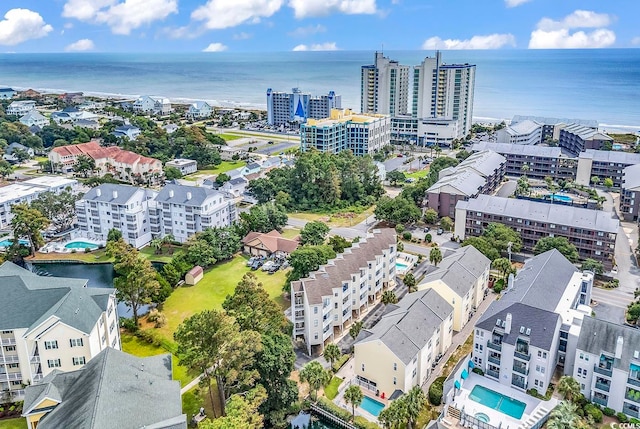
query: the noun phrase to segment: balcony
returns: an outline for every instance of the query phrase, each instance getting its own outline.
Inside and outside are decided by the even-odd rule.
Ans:
[[[489,340],[487,342],[487,347],[494,350],[501,351],[502,348],[502,344],[500,343],[495,343]]]
[[[593,396],[592,398],[592,402],[606,407],[608,403],[608,401],[606,398],[596,397],[598,396]]]
[[[487,375],[496,379],[499,379],[499,371],[488,370],[484,373]]]
[[[595,386],[595,388],[600,390],[602,391],[609,392],[610,390],[610,384],[600,382],[596,381]]]
[[[607,369],[606,367],[602,367],[602,368],[597,365],[594,365],[594,372],[598,373],[599,374],[604,375],[608,377],[611,377],[612,375],[612,369]]]
[[[32,356],[30,359],[30,363],[35,364],[40,363],[41,361],[39,354],[38,356]]]
[[[489,356],[488,359],[489,362],[498,365],[500,365],[500,358]]]
[[[529,371],[525,366],[514,365],[513,367],[513,371],[517,372],[524,375],[528,375]]]
[[[22,374],[18,372],[19,373],[0,373],[0,380],[10,380],[8,381],[17,380],[22,380]]]
[[[0,356],[0,363],[4,363],[8,364],[13,363],[19,363],[19,357],[16,355],[6,355],[4,356]]]
[[[529,361],[531,357],[531,355],[527,353],[516,351],[514,353],[514,357],[515,357],[522,360]]]
[[[526,389],[524,380],[522,380],[512,379],[512,383],[511,384],[516,387],[523,389]]]
[[[13,338],[0,338],[0,346],[3,346],[16,345],[16,340]]]
[[[625,403],[624,402],[622,412],[627,415],[632,417],[637,418],[640,416],[640,414],[637,408],[639,407],[630,406],[632,405]]]
[[[629,377],[627,380],[627,383],[634,386],[639,387],[640,387],[640,380],[636,378]]]

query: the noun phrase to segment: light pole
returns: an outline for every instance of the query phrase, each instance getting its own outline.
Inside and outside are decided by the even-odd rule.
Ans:
[[[512,242],[508,242],[508,247],[507,247],[509,263],[511,263],[512,251]]]

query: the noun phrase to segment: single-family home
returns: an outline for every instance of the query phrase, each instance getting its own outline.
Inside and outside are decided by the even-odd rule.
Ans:
[[[41,93],[37,91],[32,89],[28,89],[28,90],[20,92],[20,96],[23,98],[39,98],[43,95]]]
[[[98,119],[98,115],[94,113],[83,110],[81,110],[74,106],[69,106],[61,111],[53,112],[51,115],[51,119],[55,122],[59,124],[64,123],[71,123],[75,125],[78,120],[92,120],[94,121]]]
[[[15,142],[8,145],[2,158],[10,162],[17,162],[18,160],[14,153],[16,150],[25,152],[30,157],[34,157],[34,150],[19,143]]]
[[[68,103],[79,104],[86,102],[84,96],[83,92],[68,92],[70,93],[65,93],[60,95],[59,98]]]
[[[242,177],[236,177],[231,179],[224,183],[220,189],[225,192],[229,193],[235,197],[239,197],[243,195],[249,182],[246,178]]]
[[[0,99],[9,99],[14,97],[16,93],[16,91],[11,88],[0,88]]]
[[[208,118],[213,114],[213,109],[211,105],[204,101],[198,101],[190,104],[185,116],[190,119],[203,119]]]
[[[197,161],[188,159],[177,158],[177,159],[172,160],[165,163],[165,167],[172,167],[178,169],[181,173],[183,175],[191,174],[197,172]]]
[[[286,257],[294,251],[299,245],[299,241],[285,238],[276,230],[273,230],[268,233],[250,232],[242,239],[244,252],[253,256],[264,256],[268,257],[272,255],[279,257]]]
[[[100,124],[98,121],[89,119],[77,119],[74,124],[76,127],[85,128],[93,130],[97,130],[100,128]]]
[[[27,387],[22,416],[26,417],[28,429],[89,428],[95,429],[104,428],[135,429],[145,428],[166,429],[187,429],[186,415],[182,413],[182,405],[179,381],[173,381],[171,354],[164,354],[148,357],[137,357],[108,347],[81,369],[65,372],[56,370],[44,379],[41,384]]]
[[[21,116],[33,110],[35,110],[36,106],[36,102],[32,100],[21,100],[19,101],[14,101],[7,107],[6,114],[9,115]]]
[[[130,140],[134,140],[141,134],[141,130],[137,127],[130,125],[123,125],[115,128],[111,134],[119,138],[127,137]]]
[[[28,127],[35,126],[43,127],[50,124],[50,120],[35,110],[32,110],[20,117],[20,122]]]
[[[172,108],[171,103],[169,99],[164,97],[149,96],[145,95],[140,97],[134,101],[131,108],[135,111],[143,113],[150,113],[160,115],[166,115],[172,112]]]
[[[261,166],[259,163],[255,162],[250,162],[241,169],[242,175],[246,177],[246,176],[254,174],[259,174],[261,171]]]
[[[418,290],[433,289],[452,306],[454,312],[453,329],[458,332],[464,327],[484,298],[488,286],[491,261],[473,246],[465,246],[443,259],[436,268],[425,276],[418,286]]]
[[[179,128],[179,126],[175,124],[171,123],[172,124],[168,124],[162,127],[165,131],[167,134],[171,134],[178,130]]]

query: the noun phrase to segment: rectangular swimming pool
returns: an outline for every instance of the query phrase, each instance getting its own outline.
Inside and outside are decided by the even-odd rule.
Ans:
[[[366,411],[370,414],[376,417],[380,414],[380,412],[384,409],[385,405],[365,395],[362,402],[359,407]]]
[[[476,385],[469,395],[470,399],[487,407],[494,409],[515,419],[521,419],[522,416],[526,408],[526,404],[506,396],[480,385]]]
[[[408,265],[397,262],[396,263],[396,268],[397,270],[401,270],[403,271],[407,269],[408,267]]]

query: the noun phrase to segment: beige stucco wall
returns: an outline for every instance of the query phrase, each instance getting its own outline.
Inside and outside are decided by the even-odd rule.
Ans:
[[[399,389],[407,392],[405,384],[407,378],[405,374],[406,367],[398,357],[394,354],[380,340],[368,341],[370,342],[359,343],[354,346],[354,374],[364,377],[369,380],[377,383],[377,388],[382,396],[383,391],[386,397],[392,394],[394,390]],[[392,384],[394,376],[396,379],[396,385]],[[392,369],[395,362],[397,365],[396,370]],[[361,369],[364,363],[364,370]]]

